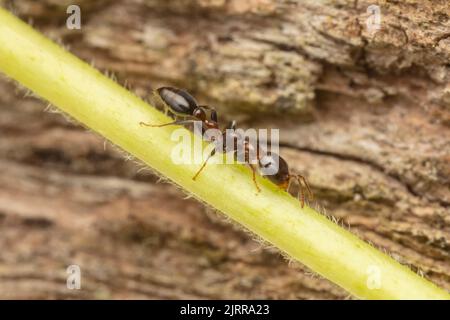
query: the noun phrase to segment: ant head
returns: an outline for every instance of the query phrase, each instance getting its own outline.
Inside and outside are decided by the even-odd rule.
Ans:
[[[192,115],[194,111],[197,107],[197,103],[191,95],[185,91],[177,88],[171,87],[163,87],[156,89],[159,95],[163,101],[170,109],[173,113],[183,115]]]

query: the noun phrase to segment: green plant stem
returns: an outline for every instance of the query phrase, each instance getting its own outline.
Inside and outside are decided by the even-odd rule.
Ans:
[[[139,122],[165,123],[169,118],[87,64],[43,36],[5,10],[0,8],[0,70],[30,89],[88,127],[97,132],[139,159],[195,196],[223,213],[321,275],[342,287],[357,297],[371,299],[450,299],[447,292],[439,288],[326,218],[309,207],[301,208],[297,199],[280,190],[266,179],[258,177],[258,182],[262,190],[257,194],[248,168],[241,165],[208,165],[196,182],[191,179],[200,165],[176,165],[170,160],[172,149],[178,143],[170,140],[173,127],[153,129],[141,127]]]

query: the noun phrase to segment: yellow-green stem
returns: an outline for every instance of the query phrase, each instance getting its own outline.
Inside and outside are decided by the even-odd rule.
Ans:
[[[175,142],[170,139],[173,127],[160,128],[156,130],[139,126],[139,122],[164,123],[170,119],[87,64],[52,42],[5,10],[0,8],[0,70],[30,89],[88,127],[143,161],[151,167],[197,197],[223,213],[321,275],[342,287],[357,297],[371,299],[449,299],[449,294],[337,225],[309,207],[301,208],[297,199],[278,189],[266,179],[257,178],[262,191],[257,194],[249,169],[241,165],[209,165],[195,182],[191,178],[200,165],[176,165],[170,159]]]

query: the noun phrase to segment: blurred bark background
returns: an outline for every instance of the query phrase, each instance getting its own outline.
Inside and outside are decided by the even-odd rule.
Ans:
[[[73,53],[104,71],[112,72],[120,83],[126,85],[144,99],[159,85],[173,85],[188,89],[203,103],[209,103],[217,109],[221,120],[237,119],[241,127],[280,128],[282,152],[294,169],[308,177],[317,199],[315,204],[350,226],[351,230],[442,287],[450,289],[450,7],[448,0],[360,1],[179,0],[175,1],[129,0],[76,1],[81,9],[81,30],[66,29],[67,7],[73,1],[41,0],[4,1],[0,4],[49,36],[67,45]],[[0,298],[229,298],[340,299],[349,297],[346,292],[294,263],[289,263],[274,249],[260,244],[244,231],[185,195],[173,185],[157,182],[157,178],[96,135],[47,108],[45,103],[29,95],[2,76],[0,85]],[[372,35],[366,27],[367,6],[378,3],[382,13],[381,30]],[[66,285],[66,267],[73,264],[80,265],[82,290],[67,290]]]

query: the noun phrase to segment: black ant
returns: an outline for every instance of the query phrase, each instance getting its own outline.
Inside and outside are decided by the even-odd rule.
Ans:
[[[305,177],[298,174],[290,174],[288,165],[284,159],[276,153],[268,152],[262,156],[259,144],[257,142],[256,150],[247,137],[242,138],[236,131],[236,122],[232,121],[222,132],[222,150],[218,150],[224,154],[233,152],[235,158],[241,159],[251,168],[253,176],[253,181],[258,191],[261,190],[256,181],[256,170],[255,165],[250,162],[250,153],[256,151],[258,161],[257,165],[261,171],[269,171],[275,173],[263,175],[269,180],[284,190],[288,191],[292,179],[296,179],[299,185],[299,191],[301,195],[301,206],[303,209],[305,200],[304,187],[308,190],[308,199],[313,200],[313,195]],[[217,114],[215,110],[205,105],[198,105],[196,101],[190,94],[183,90],[172,87],[161,87],[156,90],[162,100],[172,113],[178,116],[191,117],[195,119],[187,120],[181,120],[159,125],[153,125],[142,122],[139,124],[152,127],[162,127],[170,125],[182,125],[202,121],[202,130],[209,129],[219,129]],[[209,159],[214,156],[218,148],[216,146],[193,177],[194,181],[205,167]],[[207,119],[205,110],[211,110],[210,119]],[[212,137],[211,141],[217,142],[219,137]],[[243,148],[238,148],[240,142]],[[233,141],[231,146],[227,142]]]

